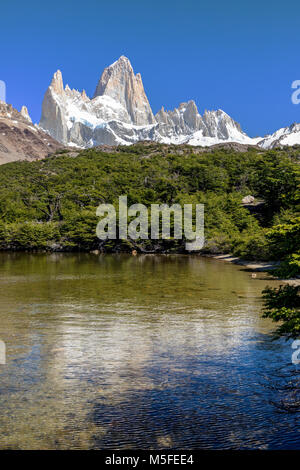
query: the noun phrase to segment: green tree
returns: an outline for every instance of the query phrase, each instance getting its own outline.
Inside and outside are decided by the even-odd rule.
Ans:
[[[268,287],[263,291],[264,309],[263,317],[272,319],[276,323],[281,322],[275,333],[275,338],[284,337],[287,339],[293,338],[294,339],[300,336],[300,287],[298,286],[284,285],[286,286],[281,286],[277,289]]]

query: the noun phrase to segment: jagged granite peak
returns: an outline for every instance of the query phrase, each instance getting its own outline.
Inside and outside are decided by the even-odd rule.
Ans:
[[[94,98],[102,96],[108,96],[123,106],[127,111],[131,119],[132,124],[140,126],[147,125],[155,123],[155,119],[150,106],[149,102],[145,93],[140,73],[135,74],[128,58],[122,55],[119,59],[108,67],[104,69],[97,86],[94,94]]]
[[[63,81],[62,72],[59,70],[58,70],[54,73],[50,86],[56,94],[62,94],[64,91]]]
[[[99,81],[93,99],[89,98],[84,90],[71,89],[67,84],[64,89],[62,73],[59,69],[55,74],[44,96],[40,126],[62,144],[75,145],[85,148],[100,145],[120,145],[131,144],[142,140],[155,141],[168,144],[188,144],[198,146],[208,146],[227,143],[234,143],[249,145],[259,145],[264,148],[269,148],[277,146],[300,144],[300,123],[279,130],[273,134],[265,137],[250,138],[247,134],[243,132],[239,124],[221,109],[210,111],[205,111],[203,115],[199,113],[196,103],[192,100],[182,103],[176,108],[170,111],[162,107],[154,117],[148,100],[146,96],[140,74],[135,74],[128,58],[121,56],[118,60],[104,70]]]
[[[68,140],[67,126],[64,114],[64,106],[63,106],[65,98],[67,92],[64,90],[62,74],[59,69],[53,76],[51,83],[44,96],[42,107],[42,113],[40,121],[40,127],[47,131],[52,137],[63,144],[67,144]]]
[[[11,119],[12,121],[17,123],[20,122],[28,124],[32,122],[29,116],[28,111],[26,106],[22,106],[22,108],[20,112],[11,105],[4,102],[0,102],[0,118],[4,118]]]
[[[193,100],[181,103],[178,108],[167,112],[163,107],[154,117],[144,91],[140,74],[135,75],[128,59],[123,56],[104,71],[96,90],[94,98],[90,99],[84,91],[80,92],[66,85],[64,90],[61,71],[56,72],[46,93],[43,102],[40,126],[58,141],[66,144],[79,146],[84,148],[103,144],[108,145],[131,144],[141,140],[151,140],[166,143],[190,143],[194,145],[212,145],[222,142],[237,142],[250,145],[257,143],[243,133],[239,127],[227,114],[220,110],[206,112],[202,118]]]
[[[89,101],[89,99],[87,95],[85,90],[84,89],[81,93],[81,96],[84,101]]]
[[[209,111],[205,110],[202,118],[205,125],[208,131],[208,135],[217,137],[217,138],[226,140],[231,138],[233,132],[243,134],[246,136],[243,132],[239,124],[235,121],[226,113],[223,110],[219,109],[215,111]]]
[[[98,140],[94,140],[94,134],[98,135],[97,126],[105,127],[107,122],[115,120],[125,123],[131,124],[131,119],[127,111],[124,107],[109,96],[103,96],[97,97],[91,100],[86,94],[84,90],[82,92],[70,88],[68,84],[63,89],[63,81],[61,72],[57,71],[54,75],[53,79],[44,96],[42,107],[42,113],[39,126],[48,132],[53,137],[64,144],[73,144],[82,147],[89,147],[98,144]],[[105,143],[121,143],[117,135],[112,138],[105,139]]]
[[[190,129],[194,129],[195,130],[199,128],[199,126],[202,126],[202,120],[195,102],[192,99],[188,102],[183,104],[178,108],[182,109],[183,113],[183,117],[185,122],[188,126]]]
[[[300,123],[294,123],[289,126],[278,130],[274,133],[270,135],[265,136],[263,140],[259,144],[261,147],[266,149],[271,148],[282,147],[287,146],[300,145]]]
[[[172,134],[177,136],[184,135],[189,135],[196,131],[203,129],[204,131],[204,125],[201,116],[198,111],[195,101],[191,100],[180,104],[178,108],[170,111],[165,111],[163,107],[156,115],[156,119],[159,124],[160,133],[165,136],[170,138]]]
[[[28,110],[26,106],[22,106],[20,113],[25,119],[31,123],[32,123],[32,121],[29,114]]]

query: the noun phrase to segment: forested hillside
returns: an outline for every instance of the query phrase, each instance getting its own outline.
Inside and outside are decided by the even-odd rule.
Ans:
[[[29,250],[92,250],[100,248],[105,251],[132,250],[171,252],[184,251],[184,241],[179,240],[145,241],[109,241],[102,243],[97,239],[95,229],[97,224],[96,209],[100,203],[112,203],[118,206],[119,195],[128,195],[128,205],[139,202],[148,206],[152,203],[205,203],[205,231],[206,241],[204,251],[208,253],[223,253],[230,252],[248,259],[284,259],[291,256],[298,265],[300,231],[299,206],[299,149],[264,151],[253,149],[240,153],[230,149],[220,149],[194,154],[192,149],[167,147],[156,144],[139,144],[129,147],[120,147],[111,153],[106,149],[95,149],[85,150],[72,157],[67,150],[41,161],[9,163],[0,167],[0,249]],[[256,197],[253,204],[243,205],[242,200],[247,194]]]

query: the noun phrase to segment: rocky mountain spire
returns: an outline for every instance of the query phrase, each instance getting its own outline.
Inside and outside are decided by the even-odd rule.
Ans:
[[[222,142],[237,142],[249,145],[256,145],[261,139],[248,137],[231,117],[221,110],[213,111],[207,111],[201,116],[194,101],[190,100],[182,103],[177,108],[168,111],[163,108],[154,117],[144,89],[140,73],[135,74],[128,58],[121,56],[118,60],[104,70],[99,81],[93,99],[89,98],[85,92],[72,89],[67,85],[64,89],[63,78],[59,69],[54,75],[51,84],[45,94],[43,102],[40,126],[58,141],[64,144],[73,144],[84,148],[100,145],[122,145],[134,143],[141,140],[151,140],[166,143],[201,145],[212,145]]]
[[[95,91],[94,98],[101,96],[109,96],[122,105],[127,111],[134,125],[147,125],[156,123],[144,89],[140,73],[135,75],[129,59],[122,55],[118,60],[108,67],[104,69]]]
[[[204,134],[206,130],[205,126],[194,101],[190,99],[190,101],[180,104],[179,107],[171,111],[165,111],[163,107],[156,115],[156,119],[159,124],[159,132],[166,137],[170,136],[170,132],[174,135],[187,135],[191,134],[196,131],[203,130]]]
[[[64,90],[62,74],[60,70],[56,70],[58,71],[55,73],[54,74],[50,86],[55,93],[58,94],[63,94]]]
[[[44,96],[42,107],[42,113],[40,122],[40,126],[46,130],[51,136],[60,142],[67,143],[68,138],[67,135],[67,128],[65,116],[65,111],[62,106],[62,104],[65,100],[66,91],[64,90],[62,74],[60,70],[54,73],[51,83]]]
[[[26,106],[22,106],[20,113],[24,118],[30,122],[32,122],[32,121],[29,115],[28,110]]]

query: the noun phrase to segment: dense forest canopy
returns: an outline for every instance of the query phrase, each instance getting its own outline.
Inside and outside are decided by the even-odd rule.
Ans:
[[[249,148],[247,152],[236,152],[230,149],[218,149],[194,154],[192,148],[167,148],[158,144],[137,144],[129,147],[121,147],[111,153],[106,149],[96,149],[82,150],[76,157],[66,150],[40,161],[9,163],[0,167],[0,245],[1,249],[44,250],[91,250],[99,248],[99,241],[96,236],[96,209],[100,203],[113,203],[117,208],[119,195],[128,195],[128,204],[142,203],[148,206],[153,203],[205,203],[205,253],[223,253],[230,252],[248,259],[283,259],[289,268],[293,263],[295,273],[299,268],[299,249],[300,229],[299,206],[299,149],[265,151]],[[101,245],[101,249],[108,251],[137,249],[169,252],[184,251],[184,242],[170,239],[157,242],[145,241],[107,241]],[[242,205],[242,198],[247,195],[255,196],[255,204]]]

